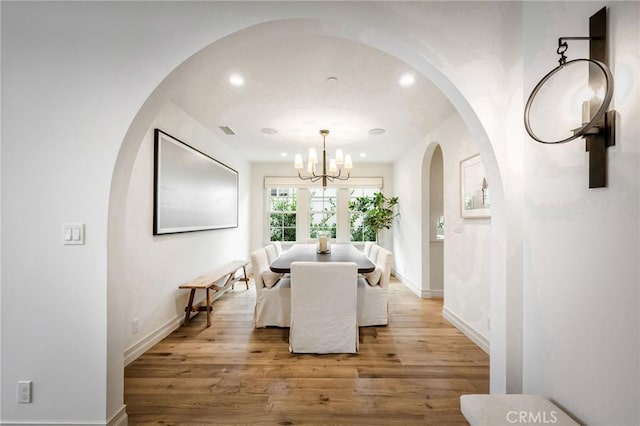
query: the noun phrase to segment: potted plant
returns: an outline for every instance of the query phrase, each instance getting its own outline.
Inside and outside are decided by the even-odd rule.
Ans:
[[[352,202],[351,209],[363,213],[363,225],[375,231],[377,242],[380,242],[380,231],[383,229],[390,229],[394,218],[399,214],[394,211],[394,207],[398,204],[398,197],[386,197],[380,192],[376,192],[370,197],[358,197]]]

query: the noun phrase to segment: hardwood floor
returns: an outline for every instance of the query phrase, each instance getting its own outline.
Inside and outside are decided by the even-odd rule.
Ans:
[[[149,424],[262,424],[285,425],[312,424],[403,425],[415,424],[428,425],[467,424],[459,410],[459,395],[467,393],[489,393],[489,359],[485,353],[441,317],[442,300],[421,300],[394,279],[390,286],[390,321],[387,327],[360,328],[360,352],[356,355],[295,355],[288,352],[288,329],[273,328],[253,329],[253,310],[256,290],[238,286],[215,302],[212,327],[204,328],[206,315],[199,315],[186,327],[181,327],[125,368],[125,400],[130,425]]]

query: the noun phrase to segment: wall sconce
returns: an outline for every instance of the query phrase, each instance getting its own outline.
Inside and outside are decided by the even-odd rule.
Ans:
[[[524,123],[528,134],[538,142],[548,144],[564,143],[581,137],[585,139],[586,149],[589,153],[589,188],[606,187],[606,148],[615,145],[615,110],[607,111],[613,95],[614,82],[612,73],[606,63],[607,31],[606,6],[589,18],[589,37],[560,37],[558,43],[559,65],[543,77],[533,90],[526,104],[524,114]],[[581,58],[568,61],[565,55],[569,40],[589,40],[589,58]],[[569,119],[571,123],[568,128],[560,128],[560,135],[549,135],[550,120],[560,122],[559,115],[552,107],[559,107],[574,112],[574,116]],[[583,94],[581,102],[560,101],[541,104],[540,98],[557,96],[558,92],[571,92]],[[536,119],[532,120],[532,111],[538,111],[543,118],[541,125],[536,128]],[[581,82],[588,83],[588,87],[577,89]],[[581,114],[581,123],[577,128],[577,114]]]

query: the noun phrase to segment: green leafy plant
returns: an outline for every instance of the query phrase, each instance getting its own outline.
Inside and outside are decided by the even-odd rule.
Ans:
[[[284,198],[273,198],[271,201],[272,205],[271,209],[274,213],[270,213],[270,241],[296,241],[296,211],[297,207],[295,198]]]
[[[363,213],[363,225],[373,230],[378,238],[381,229],[390,229],[394,218],[399,215],[394,209],[398,203],[398,197],[385,197],[381,192],[377,192],[371,197],[358,197],[350,203],[350,209]]]
[[[320,213],[316,211],[311,219],[310,230],[310,238],[317,238],[317,231],[329,231],[331,234],[331,238],[336,238],[337,234],[337,225],[335,222],[335,213],[337,209],[336,204],[334,199],[328,197],[326,200],[330,207],[324,207]]]

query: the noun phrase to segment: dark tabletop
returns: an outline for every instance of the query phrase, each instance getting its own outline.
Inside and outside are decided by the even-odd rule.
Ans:
[[[270,265],[270,269],[274,272],[281,273],[290,273],[291,263],[298,261],[319,262],[352,262],[357,265],[359,273],[366,273],[371,272],[375,269],[375,265],[360,251],[350,244],[330,244],[331,253],[321,254],[316,252],[317,244],[296,244],[286,251],[280,256]]]

